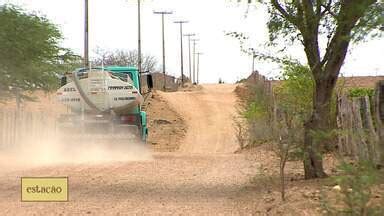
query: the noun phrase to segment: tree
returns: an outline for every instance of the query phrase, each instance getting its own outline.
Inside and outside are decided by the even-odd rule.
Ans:
[[[284,65],[282,74],[280,78],[283,82],[275,87],[274,86],[275,97],[278,104],[279,109],[284,112],[288,113],[288,115],[297,119],[300,123],[300,127],[302,127],[304,122],[307,120],[311,113],[313,97],[313,90],[314,84],[311,73],[309,67],[302,65],[298,63],[288,63]]]
[[[306,179],[325,177],[322,160],[322,148],[326,140],[319,140],[316,134],[325,133],[331,129],[329,124],[332,93],[335,87],[338,76],[348,51],[349,46],[351,42],[358,42],[368,37],[380,36],[384,28],[384,4],[382,0],[257,0],[267,6],[269,15],[268,25],[271,45],[275,45],[283,40],[285,48],[295,42],[300,42],[304,49],[309,67],[315,84],[313,94],[313,105],[311,115],[305,124],[304,147],[304,167]],[[251,0],[247,0],[247,3],[251,3]]]
[[[108,66],[117,65],[132,66],[136,66],[138,63],[138,54],[137,50],[126,51],[122,50],[107,51],[103,50],[97,50],[96,53],[99,57],[93,60],[93,64],[100,66],[103,65]],[[151,55],[145,55],[143,56],[142,57],[142,68],[144,72],[148,71],[151,72],[155,71],[158,63],[156,57],[155,57]]]
[[[36,90],[50,90],[55,88],[58,83],[56,75],[60,70],[60,65],[73,57],[73,54],[67,49],[61,48],[59,44],[62,39],[62,35],[58,28],[46,18],[32,13],[28,13],[17,7],[12,5],[1,5],[0,10],[0,95],[2,98],[6,97],[23,95],[22,92]]]

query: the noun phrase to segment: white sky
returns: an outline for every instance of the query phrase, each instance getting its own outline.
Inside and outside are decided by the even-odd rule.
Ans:
[[[180,50],[179,25],[172,22],[181,18],[190,22],[184,25],[184,33],[197,33],[199,39],[198,50],[204,53],[200,60],[200,81],[206,83],[217,82],[220,76],[225,82],[233,82],[241,78],[248,76],[251,70],[251,57],[240,52],[238,41],[225,35],[227,31],[238,31],[247,33],[251,38],[251,44],[261,49],[259,45],[267,41],[266,15],[262,9],[250,9],[248,16],[245,16],[246,7],[236,5],[227,0],[144,0],[142,8],[142,46],[143,52],[156,56],[161,64],[162,47],[161,42],[161,15],[154,15],[152,11],[163,9],[174,11],[175,14],[166,16],[166,57],[167,73],[180,76]],[[97,47],[108,50],[119,49],[137,49],[137,7],[136,0],[90,0],[90,57],[96,57],[94,52]],[[0,0],[0,3],[11,3],[21,6],[29,11],[36,11],[46,16],[60,27],[63,32],[65,39],[63,45],[74,50],[78,54],[83,54],[83,16],[84,4],[82,0]],[[379,39],[351,47],[352,54],[348,56],[342,71],[345,75],[351,76],[364,75],[384,75],[384,39]],[[279,71],[278,66],[270,63],[262,62],[257,62],[256,67],[261,73],[270,76],[276,76]],[[184,38],[184,71],[188,76],[188,47],[187,38]],[[295,48],[290,49],[291,55],[303,58],[302,49]]]

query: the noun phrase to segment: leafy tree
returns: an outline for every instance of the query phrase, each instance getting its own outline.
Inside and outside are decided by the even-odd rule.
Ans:
[[[62,38],[62,35],[58,28],[46,18],[36,14],[28,13],[17,7],[12,5],[1,5],[0,10],[0,94],[3,98],[17,95],[25,91],[39,90],[50,90],[56,88],[57,82],[56,72],[60,72],[60,65],[73,57],[73,54],[67,49],[61,48],[59,44]]]
[[[271,45],[275,45],[283,42],[284,48],[298,41],[303,47],[314,81],[313,102],[313,106],[311,115],[305,124],[304,167],[306,179],[317,178],[326,176],[323,167],[321,150],[323,146],[327,141],[325,140],[320,141],[316,138],[316,134],[325,132],[330,129],[330,115],[332,94],[336,84],[340,70],[343,64],[351,42],[358,42],[368,37],[373,37],[380,36],[384,28],[384,5],[383,0],[257,0],[267,6],[270,17],[268,23],[269,33]],[[247,0],[246,3],[251,3],[251,0]]]
[[[313,93],[313,88],[314,84],[311,72],[308,66],[304,66],[300,64],[296,63],[288,63],[284,65],[282,76],[279,78],[284,81],[280,85],[276,86],[274,90],[279,107],[282,111],[286,112],[291,116],[296,118],[303,123],[310,116],[310,112],[312,107]]]
[[[96,52],[99,57],[95,59],[94,58],[93,64],[100,66],[103,64],[103,65],[108,66],[114,65],[127,66],[134,66],[138,65],[138,52],[135,50],[127,51],[121,50],[107,51],[101,50],[97,50]],[[155,71],[156,67],[158,63],[156,57],[155,57],[151,55],[146,55],[142,56],[142,68],[144,72],[147,71],[151,72]]]

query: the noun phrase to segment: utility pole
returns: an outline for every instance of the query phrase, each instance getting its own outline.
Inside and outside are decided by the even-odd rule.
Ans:
[[[191,40],[193,43],[193,53],[192,51],[193,55],[193,82],[191,83],[196,84],[196,78],[195,80],[196,76],[196,69],[195,62],[196,64],[195,59],[195,54],[196,46],[196,42],[200,40],[197,39],[193,39]]]
[[[193,33],[188,33],[190,34],[185,34],[184,36],[188,37],[188,44],[189,50],[188,48],[189,60],[189,78],[191,82],[192,83],[193,83],[192,78],[192,74],[191,59],[191,37],[197,35]]]
[[[139,91],[141,94],[141,80],[142,66],[141,43],[141,0],[138,0],[138,19],[138,68],[139,86]]]
[[[252,74],[255,70],[255,55],[252,55]]]
[[[197,54],[196,52],[197,58],[197,84],[199,84],[199,78],[200,66],[199,61],[200,63],[200,55],[203,55],[203,53],[199,52]]]
[[[165,55],[165,42],[164,19],[164,15],[171,14],[172,14],[172,12],[162,11],[155,11],[152,13],[157,14],[161,14],[162,20],[162,50],[163,54],[162,58],[163,62],[163,91],[167,90],[166,89],[166,72]]]
[[[255,50],[252,48],[248,49],[251,51],[252,57],[252,70],[251,75],[255,70],[255,55],[256,57]]]
[[[184,82],[184,78],[183,65],[183,25],[184,23],[188,23],[188,21],[176,21],[173,23],[178,23],[180,26],[180,34],[181,50],[181,84],[183,87]]]
[[[88,15],[89,17],[88,8],[88,0],[85,0],[85,10],[84,30],[84,65],[85,68],[89,68],[89,22]]]

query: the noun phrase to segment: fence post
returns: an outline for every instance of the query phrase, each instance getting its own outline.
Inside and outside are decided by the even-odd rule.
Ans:
[[[351,156],[357,159],[358,153],[359,153],[358,144],[356,141],[354,131],[354,121],[355,123],[353,112],[353,103],[346,94],[340,94],[338,100],[338,110],[337,119],[338,129],[340,130],[338,148],[339,146],[339,153]]]
[[[338,151],[340,155],[347,153],[346,144],[347,140],[347,136],[344,133],[344,120],[345,116],[343,113],[343,95],[342,95],[338,93],[337,96],[337,112],[336,121],[338,130],[341,131],[338,135]]]
[[[367,142],[369,155],[369,160],[378,163],[379,156],[377,153],[378,147],[377,149],[377,144],[379,140],[379,138],[375,130],[373,122],[373,117],[371,111],[371,105],[369,97],[370,96],[360,97],[361,111],[362,125],[365,132],[364,134]]]
[[[379,141],[380,159],[380,165],[384,167],[384,126],[383,128],[384,122],[384,80],[377,83],[376,88],[375,106],[376,122],[377,131],[379,136]]]
[[[352,102],[353,123],[353,129],[354,133],[352,138],[356,140],[356,142],[358,149],[358,154],[357,154],[360,160],[368,160],[369,158],[369,153],[366,135],[363,125],[361,113],[361,108],[360,99],[356,98],[354,98]]]

